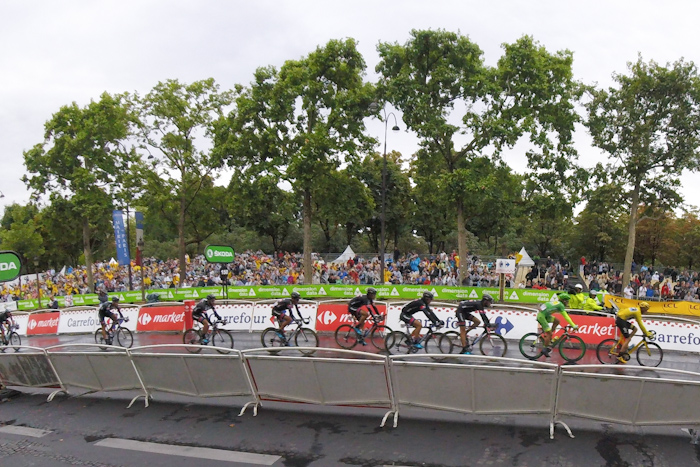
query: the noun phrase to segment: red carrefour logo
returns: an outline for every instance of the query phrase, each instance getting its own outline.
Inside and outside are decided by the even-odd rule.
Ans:
[[[154,307],[140,310],[137,322],[137,331],[181,331],[184,329],[185,305],[173,305],[171,306]]]
[[[37,322],[33,319],[29,321],[28,325],[28,329],[32,330],[37,327]]]
[[[323,324],[328,325],[332,323],[337,319],[336,315],[333,311],[327,310],[326,311],[320,312],[318,318],[319,322]]]
[[[152,320],[150,314],[144,312],[141,315],[138,319],[139,323],[144,326],[149,324]]]
[[[56,311],[51,313],[42,313],[30,315],[27,325],[27,335],[48,334],[56,334],[58,331],[59,318],[60,314]]]

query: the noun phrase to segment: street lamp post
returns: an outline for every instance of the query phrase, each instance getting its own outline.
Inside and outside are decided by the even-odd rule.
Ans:
[[[38,308],[41,309],[41,293],[40,284],[39,267],[39,258],[35,256],[33,261],[34,263],[36,275],[37,290],[38,304]]]
[[[388,125],[389,117],[393,117],[394,121],[394,126],[392,127],[392,131],[397,131],[401,130],[398,126],[396,117],[393,112],[387,113],[385,107],[381,108],[384,118],[385,128],[382,173],[381,209],[381,229],[380,250],[379,254],[380,260],[380,284],[384,284],[385,280],[385,248],[386,226],[386,194],[387,188],[386,184],[387,166],[387,147]],[[373,112],[378,108],[378,104],[374,102],[370,104],[370,108]]]

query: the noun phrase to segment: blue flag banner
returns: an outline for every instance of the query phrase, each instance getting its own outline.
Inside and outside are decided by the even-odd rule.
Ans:
[[[130,265],[130,258],[129,247],[125,230],[123,215],[123,212],[119,210],[113,210],[113,223],[115,240],[118,263],[123,266]]]

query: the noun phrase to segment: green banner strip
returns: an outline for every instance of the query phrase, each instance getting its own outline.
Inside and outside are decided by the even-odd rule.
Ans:
[[[369,285],[320,284],[316,285],[240,286],[229,286],[227,298],[257,300],[289,297],[291,293],[295,291],[301,294],[302,298],[318,300],[342,298],[349,299],[365,292]],[[381,300],[394,299],[412,300],[421,296],[424,291],[431,291],[435,296],[435,301],[455,301],[480,299],[483,293],[488,293],[495,297],[499,296],[499,290],[495,288],[406,285],[373,285],[378,292],[377,298]],[[203,288],[194,288],[147,290],[147,295],[155,293],[160,295],[160,301],[198,300],[212,294],[224,299],[223,287],[205,287]],[[529,289],[505,289],[504,298],[506,303],[543,303],[549,301],[557,291]],[[71,295],[67,304],[66,297],[57,297],[60,307],[73,306],[95,305],[99,303],[97,294]],[[130,303],[141,302],[141,291],[109,293],[110,297],[115,296],[119,297],[121,303]],[[30,310],[38,308],[38,300],[19,300],[18,310]],[[42,304],[46,304],[45,299]]]

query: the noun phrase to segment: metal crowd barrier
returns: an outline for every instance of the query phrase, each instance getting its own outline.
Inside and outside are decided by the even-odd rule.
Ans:
[[[12,348],[7,348],[4,353],[0,353],[0,383],[6,386],[31,387],[43,388],[50,387],[60,387],[60,380],[49,360],[44,349],[35,347],[25,346],[19,346],[15,352]]]

